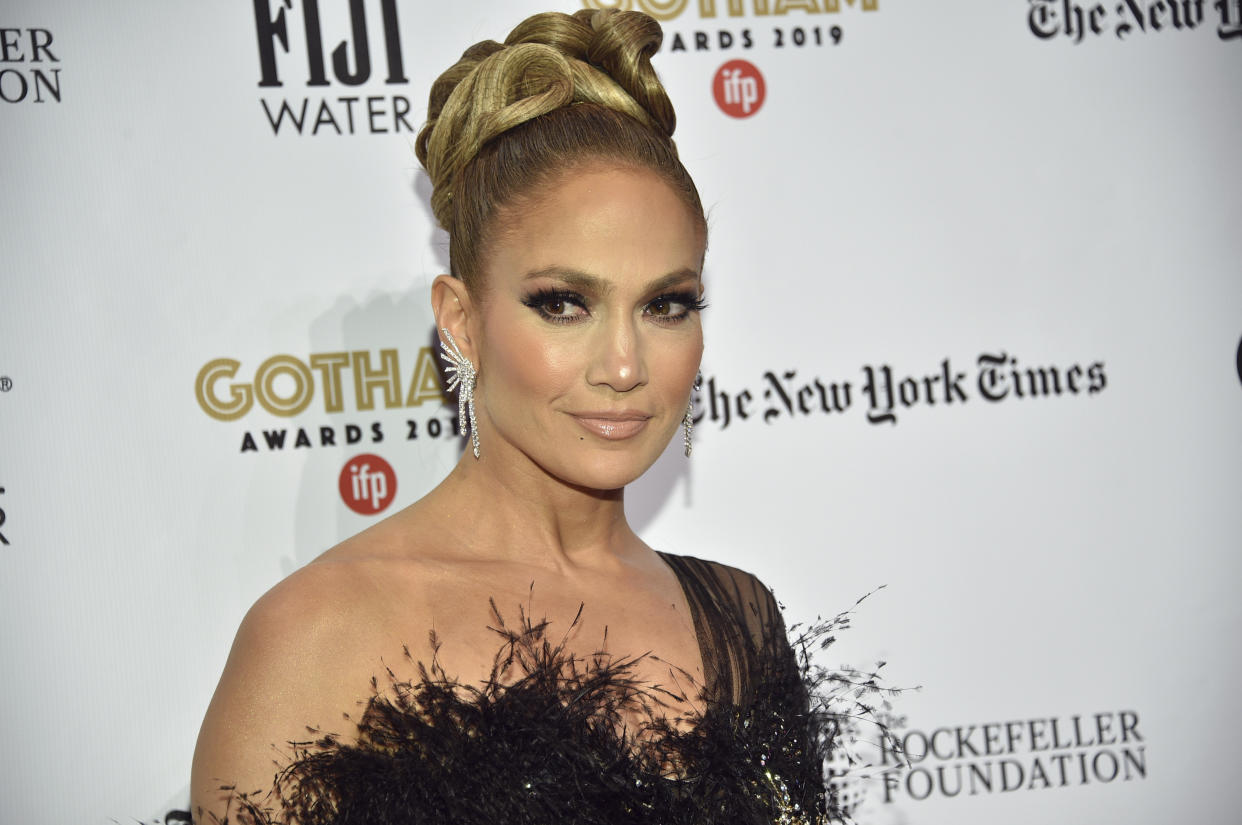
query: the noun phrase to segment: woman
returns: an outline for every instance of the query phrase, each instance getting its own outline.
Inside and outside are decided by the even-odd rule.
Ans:
[[[634,534],[624,518],[623,489],[653,463],[680,427],[690,453],[689,401],[703,349],[701,318],[706,224],[699,196],[673,145],[674,112],[649,62],[661,39],[659,25],[641,13],[585,12],[532,16],[500,43],[478,43],[436,81],[416,150],[433,183],[432,209],[450,236],[451,275],[438,276],[431,289],[434,312],[472,445],[446,480],[417,503],[323,554],[264,595],[245,618],[204,722],[195,756],[192,791],[197,821],[276,818],[300,821],[574,822],[773,822],[799,808],[810,817],[822,806],[817,746],[807,729],[805,694],[772,597],[752,576],[721,565],[657,553]],[[328,734],[340,734],[318,744],[275,748]],[[262,796],[282,768],[277,795]]]

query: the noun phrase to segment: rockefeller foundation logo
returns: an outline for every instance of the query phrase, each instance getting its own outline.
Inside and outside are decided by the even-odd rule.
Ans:
[[[882,741],[883,801],[889,803],[905,799],[921,801],[934,797],[951,797],[1047,789],[1146,779],[1147,757],[1138,711],[1126,710],[1075,715],[941,727],[931,731],[910,730],[898,739],[903,751],[897,753],[888,741]]]

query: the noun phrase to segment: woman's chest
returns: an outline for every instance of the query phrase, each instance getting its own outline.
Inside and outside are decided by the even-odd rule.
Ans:
[[[555,666],[566,672],[623,665],[628,679],[652,689],[668,703],[671,717],[702,710],[704,665],[694,618],[676,577],[642,581],[566,580],[551,576],[530,575],[529,571],[463,571],[441,577],[423,576],[417,587],[407,586],[382,597],[382,619],[373,623],[371,648],[385,650],[384,663],[401,681],[416,678],[419,663],[443,678],[468,687],[511,684],[528,677],[533,670]]]

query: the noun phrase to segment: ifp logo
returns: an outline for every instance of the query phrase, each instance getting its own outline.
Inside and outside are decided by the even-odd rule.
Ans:
[[[763,104],[766,97],[766,86],[762,74],[756,66],[748,61],[740,59],[735,59],[727,62],[718,69],[713,79],[713,93],[719,108],[729,116],[737,118],[745,118],[754,115]]]
[[[339,476],[338,485],[342,499],[351,510],[362,515],[375,515],[386,509],[394,499],[397,486],[395,471],[387,461],[375,454],[362,454],[352,458],[344,465]]]

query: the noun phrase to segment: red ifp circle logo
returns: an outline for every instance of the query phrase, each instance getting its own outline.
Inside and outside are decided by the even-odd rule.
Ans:
[[[338,481],[340,495],[347,506],[353,511],[363,515],[375,515],[387,508],[394,499],[397,485],[395,472],[387,461],[375,454],[361,454],[350,459],[341,470]]]
[[[749,117],[756,113],[762,105],[766,96],[766,87],[762,74],[754,64],[742,59],[735,59],[727,62],[718,69],[713,80],[713,93],[719,108],[728,115],[737,118]]]

